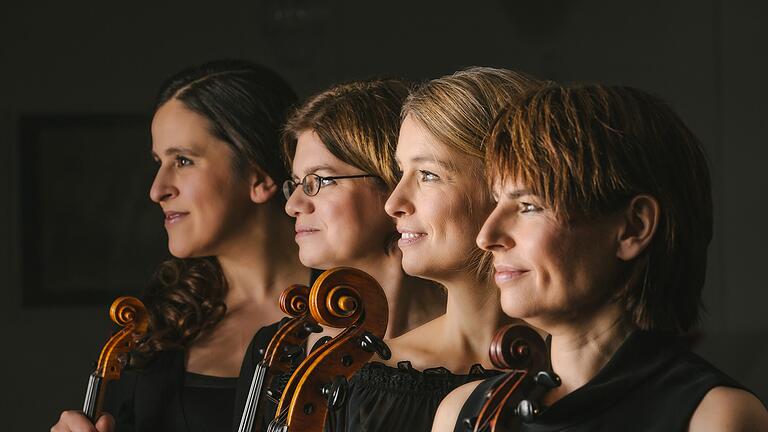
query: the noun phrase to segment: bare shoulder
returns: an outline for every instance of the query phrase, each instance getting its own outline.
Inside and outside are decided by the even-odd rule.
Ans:
[[[460,412],[469,397],[472,393],[482,381],[474,381],[463,385],[455,389],[445,397],[438,407],[433,425],[432,432],[453,432]]]
[[[710,390],[702,400],[692,416],[689,426],[689,431],[695,432],[720,431],[726,430],[731,431],[768,431],[768,412],[760,400],[749,392],[736,388],[720,386]]]

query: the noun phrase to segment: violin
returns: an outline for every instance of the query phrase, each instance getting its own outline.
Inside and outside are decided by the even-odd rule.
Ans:
[[[344,329],[338,336],[312,350],[291,376],[280,398],[275,418],[269,425],[268,432],[300,431],[305,432],[322,432],[329,412],[334,412],[342,407],[346,399],[348,386],[347,380],[376,353],[382,358],[387,359],[392,355],[382,339],[388,325],[388,304],[383,290],[376,280],[364,272],[353,268],[339,267],[323,272],[315,282],[310,292],[309,303],[311,315],[322,325]]]
[[[532,422],[541,412],[540,400],[550,389],[560,386],[560,378],[552,371],[550,349],[551,335],[545,340],[533,329],[525,325],[513,324],[502,328],[494,335],[489,352],[492,363],[498,368],[512,370],[502,380],[485,394],[485,401],[476,418],[464,420],[464,425],[474,432],[508,432],[519,430],[522,422]]]
[[[135,297],[124,296],[116,299],[110,307],[110,319],[123,328],[110,337],[104,346],[99,357],[95,371],[91,373],[89,380],[83,408],[83,412],[94,424],[101,415],[106,386],[109,382],[120,379],[123,368],[128,364],[128,355],[133,349],[137,341],[146,334],[149,320],[145,305]]]
[[[282,291],[279,301],[280,309],[291,318],[283,322],[264,352],[263,358],[256,367],[249,390],[243,414],[237,432],[249,432],[254,431],[254,425],[261,425],[266,423],[266,410],[263,401],[264,396],[270,397],[276,403],[284,386],[283,377],[291,374],[298,364],[305,356],[304,347],[308,337],[311,333],[321,332],[322,328],[315,321],[309,311],[309,300],[310,288],[304,285],[295,284]]]

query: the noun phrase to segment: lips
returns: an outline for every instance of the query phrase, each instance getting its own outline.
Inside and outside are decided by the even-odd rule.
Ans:
[[[304,226],[296,226],[295,231],[295,239],[297,239],[308,236],[319,231],[318,229],[312,227]]]
[[[165,217],[164,221],[166,226],[173,225],[179,222],[186,216],[190,213],[184,212],[166,211],[164,213]]]
[[[418,242],[423,239],[427,237],[426,233],[415,231],[414,230],[398,229],[401,235],[400,239],[398,241],[398,246],[402,247],[411,245]]]
[[[495,265],[495,271],[494,278],[497,284],[508,283],[516,280],[526,275],[529,271],[525,269],[519,267],[502,265]]]

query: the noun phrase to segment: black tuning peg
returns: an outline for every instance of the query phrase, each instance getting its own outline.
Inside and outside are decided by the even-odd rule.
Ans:
[[[552,389],[560,386],[561,381],[558,375],[553,372],[541,371],[536,374],[534,378],[534,382],[538,385],[547,389]]]
[[[467,431],[473,431],[475,427],[475,425],[477,421],[477,416],[469,418],[464,418],[462,422],[463,425]]]
[[[309,334],[310,333],[319,333],[323,331],[323,327],[318,324],[314,322],[306,322],[303,327],[303,330]]]
[[[314,350],[323,345],[332,339],[332,337],[328,336],[324,336],[320,338],[314,343],[314,344],[310,352],[314,351]]]
[[[523,421],[527,423],[531,422],[539,415],[540,411],[538,404],[529,400],[523,399],[518,405],[515,411],[515,414],[520,417]]]
[[[336,411],[342,407],[345,401],[348,388],[348,383],[345,377],[337,375],[331,383],[323,387],[322,392],[324,396],[328,399],[328,407],[329,411]]]
[[[363,333],[360,339],[360,345],[362,349],[368,352],[376,352],[381,358],[386,360],[391,357],[391,352],[387,345],[378,337],[367,331]]]

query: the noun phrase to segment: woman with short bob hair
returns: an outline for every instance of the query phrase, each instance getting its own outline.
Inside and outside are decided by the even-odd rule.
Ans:
[[[408,93],[408,86],[401,80],[389,78],[358,81],[339,84],[312,96],[292,111],[282,134],[283,155],[292,171],[292,178],[283,183],[286,201],[285,211],[295,219],[296,242],[299,246],[299,257],[304,265],[321,270],[342,266],[358,268],[372,275],[382,286],[389,304],[388,328],[384,337],[396,337],[444,313],[446,296],[440,286],[409,276],[402,271],[401,256],[396,244],[397,233],[393,222],[384,209],[384,202],[398,181],[394,155],[399,126],[399,112]],[[311,335],[309,346],[321,336]],[[337,334],[331,328],[322,334]]]
[[[665,102],[634,88],[596,85],[564,86],[555,85],[526,93],[501,115],[488,138],[487,171],[497,204],[477,238],[478,245],[494,255],[495,279],[501,290],[501,305],[507,315],[521,318],[552,335],[552,367],[563,383],[543,397],[544,412],[522,430],[754,430],[768,427],[768,414],[758,398],[688,349],[681,337],[697,325],[713,221],[709,170],[700,142]],[[487,392],[500,378],[457,388],[441,405],[433,431],[465,430],[466,420],[477,414]]]

